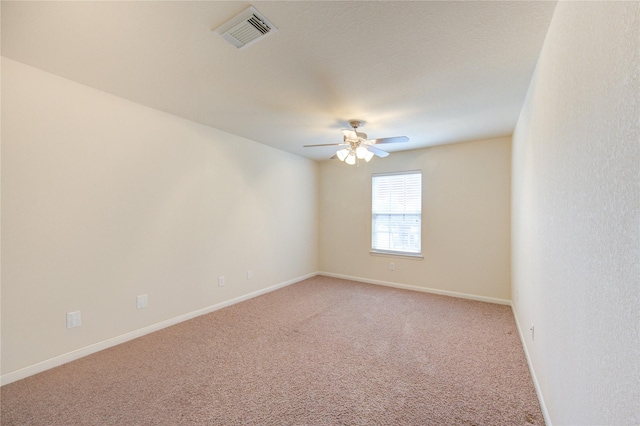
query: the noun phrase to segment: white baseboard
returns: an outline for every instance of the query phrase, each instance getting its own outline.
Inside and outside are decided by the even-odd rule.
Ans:
[[[5,385],[30,376],[61,365],[114,346],[179,323],[232,305],[270,292],[312,277],[318,274],[315,272],[302,276],[241,296],[201,309],[177,316],[155,324],[84,347],[73,351],[0,376],[0,386]]]
[[[552,424],[549,413],[546,406],[536,374],[529,354],[528,349],[525,343],[525,335],[521,326],[518,320],[518,316],[514,306],[511,302],[511,306],[520,338],[521,342],[532,379],[541,409],[546,426],[552,426]]]
[[[320,275],[348,280],[357,281],[372,284],[385,286],[416,291],[448,296],[467,299],[512,306],[510,300],[489,297],[470,294],[450,291],[416,286],[397,283],[350,276],[325,272],[318,272],[318,275]]]

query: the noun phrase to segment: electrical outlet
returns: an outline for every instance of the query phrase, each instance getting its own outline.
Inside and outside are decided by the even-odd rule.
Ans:
[[[218,281],[218,286],[222,287],[223,286],[225,285],[225,277],[223,276],[219,276]]]
[[[247,280],[249,280],[253,278],[253,275],[251,270],[250,269],[247,273]]]
[[[389,265],[389,270],[391,271],[395,271],[395,263],[391,262]]]
[[[77,327],[81,326],[82,323],[81,318],[81,313],[80,311],[76,311],[74,312],[70,312],[66,314],[66,324],[68,329]]]
[[[144,295],[138,295],[136,298],[136,305],[137,309],[142,309],[147,307],[148,303],[148,297],[145,293]]]

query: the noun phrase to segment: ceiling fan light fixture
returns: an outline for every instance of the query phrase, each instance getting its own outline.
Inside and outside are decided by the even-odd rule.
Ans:
[[[351,165],[355,165],[356,163],[356,157],[354,153],[352,152],[349,153],[349,154],[344,161],[346,162],[344,163]]]
[[[368,162],[375,156],[382,157],[388,157],[389,153],[376,147],[379,144],[403,142],[408,142],[409,138],[405,136],[400,136],[374,139],[368,141],[367,134],[356,130],[363,122],[356,120],[351,120],[349,123],[353,129],[342,129],[343,137],[342,143],[324,144],[304,145],[304,147],[329,146],[345,146],[347,148],[339,149],[332,158],[337,158],[349,165],[359,165],[361,159]]]
[[[356,155],[358,159],[365,159],[366,156],[369,151],[363,146],[361,145],[356,148]]]
[[[340,161],[345,161],[345,160],[349,154],[350,150],[345,148],[340,150],[335,153]]]

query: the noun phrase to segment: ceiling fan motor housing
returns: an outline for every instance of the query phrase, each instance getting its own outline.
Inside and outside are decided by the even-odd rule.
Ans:
[[[354,130],[361,126],[362,122],[359,120],[350,120],[349,123]]]

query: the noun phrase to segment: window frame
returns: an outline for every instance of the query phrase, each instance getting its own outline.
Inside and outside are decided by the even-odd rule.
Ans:
[[[370,206],[371,210],[370,223],[370,254],[373,255],[385,256],[402,257],[418,259],[423,259],[422,250],[422,234],[423,227],[422,221],[423,199],[423,177],[422,170],[409,170],[403,171],[377,173],[371,175],[371,202]],[[419,237],[419,252],[397,250],[391,250],[376,248],[374,248],[374,217],[376,214],[374,207],[375,196],[373,191],[375,178],[387,176],[408,175],[415,175],[419,174],[420,178],[419,183],[420,188],[419,193],[420,198],[419,207],[419,221],[420,221],[418,237]]]

